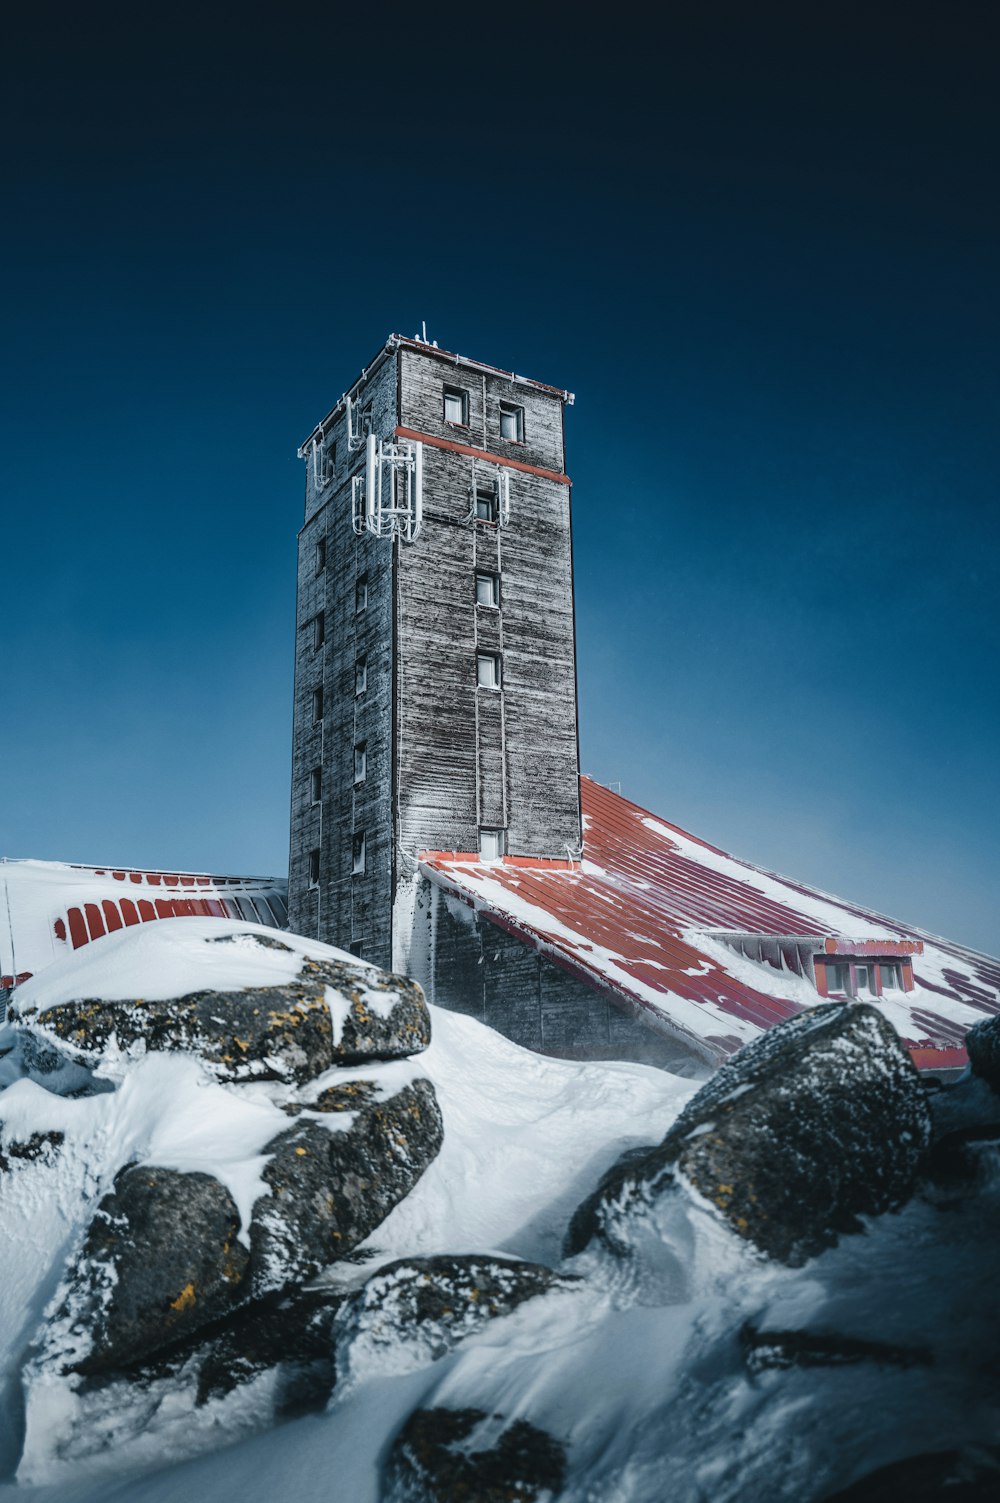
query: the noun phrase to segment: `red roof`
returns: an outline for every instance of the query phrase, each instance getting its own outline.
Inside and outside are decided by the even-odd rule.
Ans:
[[[962,1041],[969,1026],[985,1014],[1000,1011],[1000,961],[903,926],[883,916],[733,858],[585,777],[581,779],[585,850],[580,863],[512,858],[486,863],[475,854],[427,852],[420,862],[426,875],[579,977],[647,1011],[651,1024],[686,1039],[710,1058],[722,1060],[760,1031],[820,1000],[811,979],[737,954],[721,935],[785,937],[791,959],[794,941],[816,953],[913,956],[915,989],[888,993],[878,1002],[920,1065],[965,1063]]]

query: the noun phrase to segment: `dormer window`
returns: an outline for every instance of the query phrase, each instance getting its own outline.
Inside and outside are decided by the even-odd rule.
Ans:
[[[468,392],[459,388],[445,387],[443,393],[443,419],[447,423],[459,426],[468,426],[469,416],[469,399]]]

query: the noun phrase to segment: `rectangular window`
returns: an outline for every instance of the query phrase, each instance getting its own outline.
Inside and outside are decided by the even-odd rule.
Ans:
[[[355,745],[354,750],[354,779],[355,785],[366,780],[367,758],[366,742],[362,742]]]
[[[324,712],[323,701],[323,691],[322,687],[317,687],[313,692],[312,698],[313,714],[313,722],[318,723],[322,721]]]
[[[321,611],[313,620],[313,645],[314,649],[318,649],[324,644],[325,638],[325,614]]]
[[[524,442],[524,407],[502,402],[500,406],[500,435],[503,440],[513,442]]]
[[[315,573],[319,574],[325,571],[327,560],[327,546],[325,538],[320,538],[316,544],[315,563]]]
[[[355,670],[355,693],[356,697],[362,696],[366,693],[367,685],[367,658],[365,654],[356,659]]]
[[[900,965],[895,962],[881,961],[879,964],[881,991],[902,989],[902,978]]]
[[[354,834],[352,844],[352,875],[364,874],[366,869],[366,843],[365,832],[361,831]]]
[[[476,494],[475,513],[477,521],[496,523],[497,519],[497,502],[495,489],[491,487],[477,487]]]
[[[855,964],[856,990],[858,994],[874,995],[875,991],[874,978],[874,965],[860,962]]]
[[[851,995],[850,980],[850,968],[848,964],[828,961],[825,963],[827,994],[832,995],[836,994]]]
[[[483,861],[493,861],[501,859],[504,853],[505,845],[505,831],[500,829],[480,829],[480,856]]]
[[[499,576],[485,573],[477,573],[475,577],[476,589],[476,605],[498,608],[500,604],[500,585]]]
[[[356,584],[355,601],[355,609],[357,615],[367,610],[368,598],[368,577],[366,573],[358,577]]]
[[[322,774],[321,767],[317,767],[313,768],[310,775],[311,797],[311,802],[314,804],[321,802],[322,788]]]
[[[497,689],[501,688],[501,659],[499,655],[478,653],[477,658],[477,681],[479,687]]]
[[[320,871],[320,850],[316,848],[310,851],[309,856],[309,880],[310,886],[318,886]]]
[[[443,417],[445,422],[462,426],[468,426],[469,414],[469,401],[468,392],[462,389],[445,387],[443,394]]]
[[[350,943],[349,950],[350,954],[358,958],[363,958],[364,945],[362,940],[355,940]]]

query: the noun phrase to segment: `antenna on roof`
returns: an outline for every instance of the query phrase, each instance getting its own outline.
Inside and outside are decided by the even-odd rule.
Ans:
[[[424,320],[421,325],[422,331],[422,341],[427,344],[427,336],[426,321]]]

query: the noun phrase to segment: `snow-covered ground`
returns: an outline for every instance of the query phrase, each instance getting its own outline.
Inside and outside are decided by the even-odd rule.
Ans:
[[[399,1342],[350,1351],[327,1411],[227,1445],[229,1431],[197,1440],[220,1448],[177,1462],[185,1414],[149,1413],[143,1445],[108,1450],[92,1473],[47,1463],[45,1427],[30,1434],[31,1475],[55,1481],[0,1483],[0,1497],[82,1503],[122,1499],[172,1503],[193,1495],[224,1503],[323,1498],[376,1503],[387,1445],[418,1406],[472,1407],[539,1426],[567,1447],[570,1503],[811,1501],[896,1456],[982,1441],[1000,1422],[1000,1381],[993,1358],[998,1300],[991,1251],[1000,1233],[1000,1185],[988,1179],[975,1198],[949,1207],[923,1196],[795,1272],[765,1261],[692,1196],[671,1197],[642,1224],[630,1263],[590,1251],[563,1265],[560,1246],[571,1214],[623,1149],[658,1142],[696,1086],[659,1070],[626,1063],[577,1064],[546,1059],[518,1048],[471,1019],[434,1009],[432,1045],[416,1059],[328,1073],[338,1080],[374,1077],[387,1095],[418,1075],[433,1081],[445,1121],[444,1147],[416,1186],[361,1248],[367,1258],[334,1266],[327,1277],[335,1286],[359,1286],[388,1260],[441,1253],[500,1252],[584,1275],[575,1289],[559,1288],[492,1322],[435,1363]],[[261,1148],[284,1125],[281,1085],[219,1083],[193,1055],[138,1055],[109,1061],[104,1092],[79,1098],[57,1097],[8,1062],[0,1109],[3,1143],[53,1129],[66,1134],[58,1155],[0,1176],[0,1350],[4,1387],[0,1418],[0,1469],[12,1479],[23,1446],[20,1368],[66,1260],[115,1173],[126,1161],[208,1170],[231,1186],[245,1224],[260,1182]],[[180,919],[142,931],[143,956],[129,953],[139,935],[110,937],[77,957],[58,962],[18,995],[21,1008],[87,995],[166,995],[199,985],[271,984],[288,958],[255,945],[256,926]],[[740,1336],[747,1322],[757,1328],[835,1333],[921,1351],[912,1366],[885,1363],[750,1371]],[[215,926],[244,937],[217,950],[211,975],[191,963]],[[958,1118],[997,1115],[986,1087],[969,1088]],[[316,953],[339,953],[281,934],[280,940]]]

